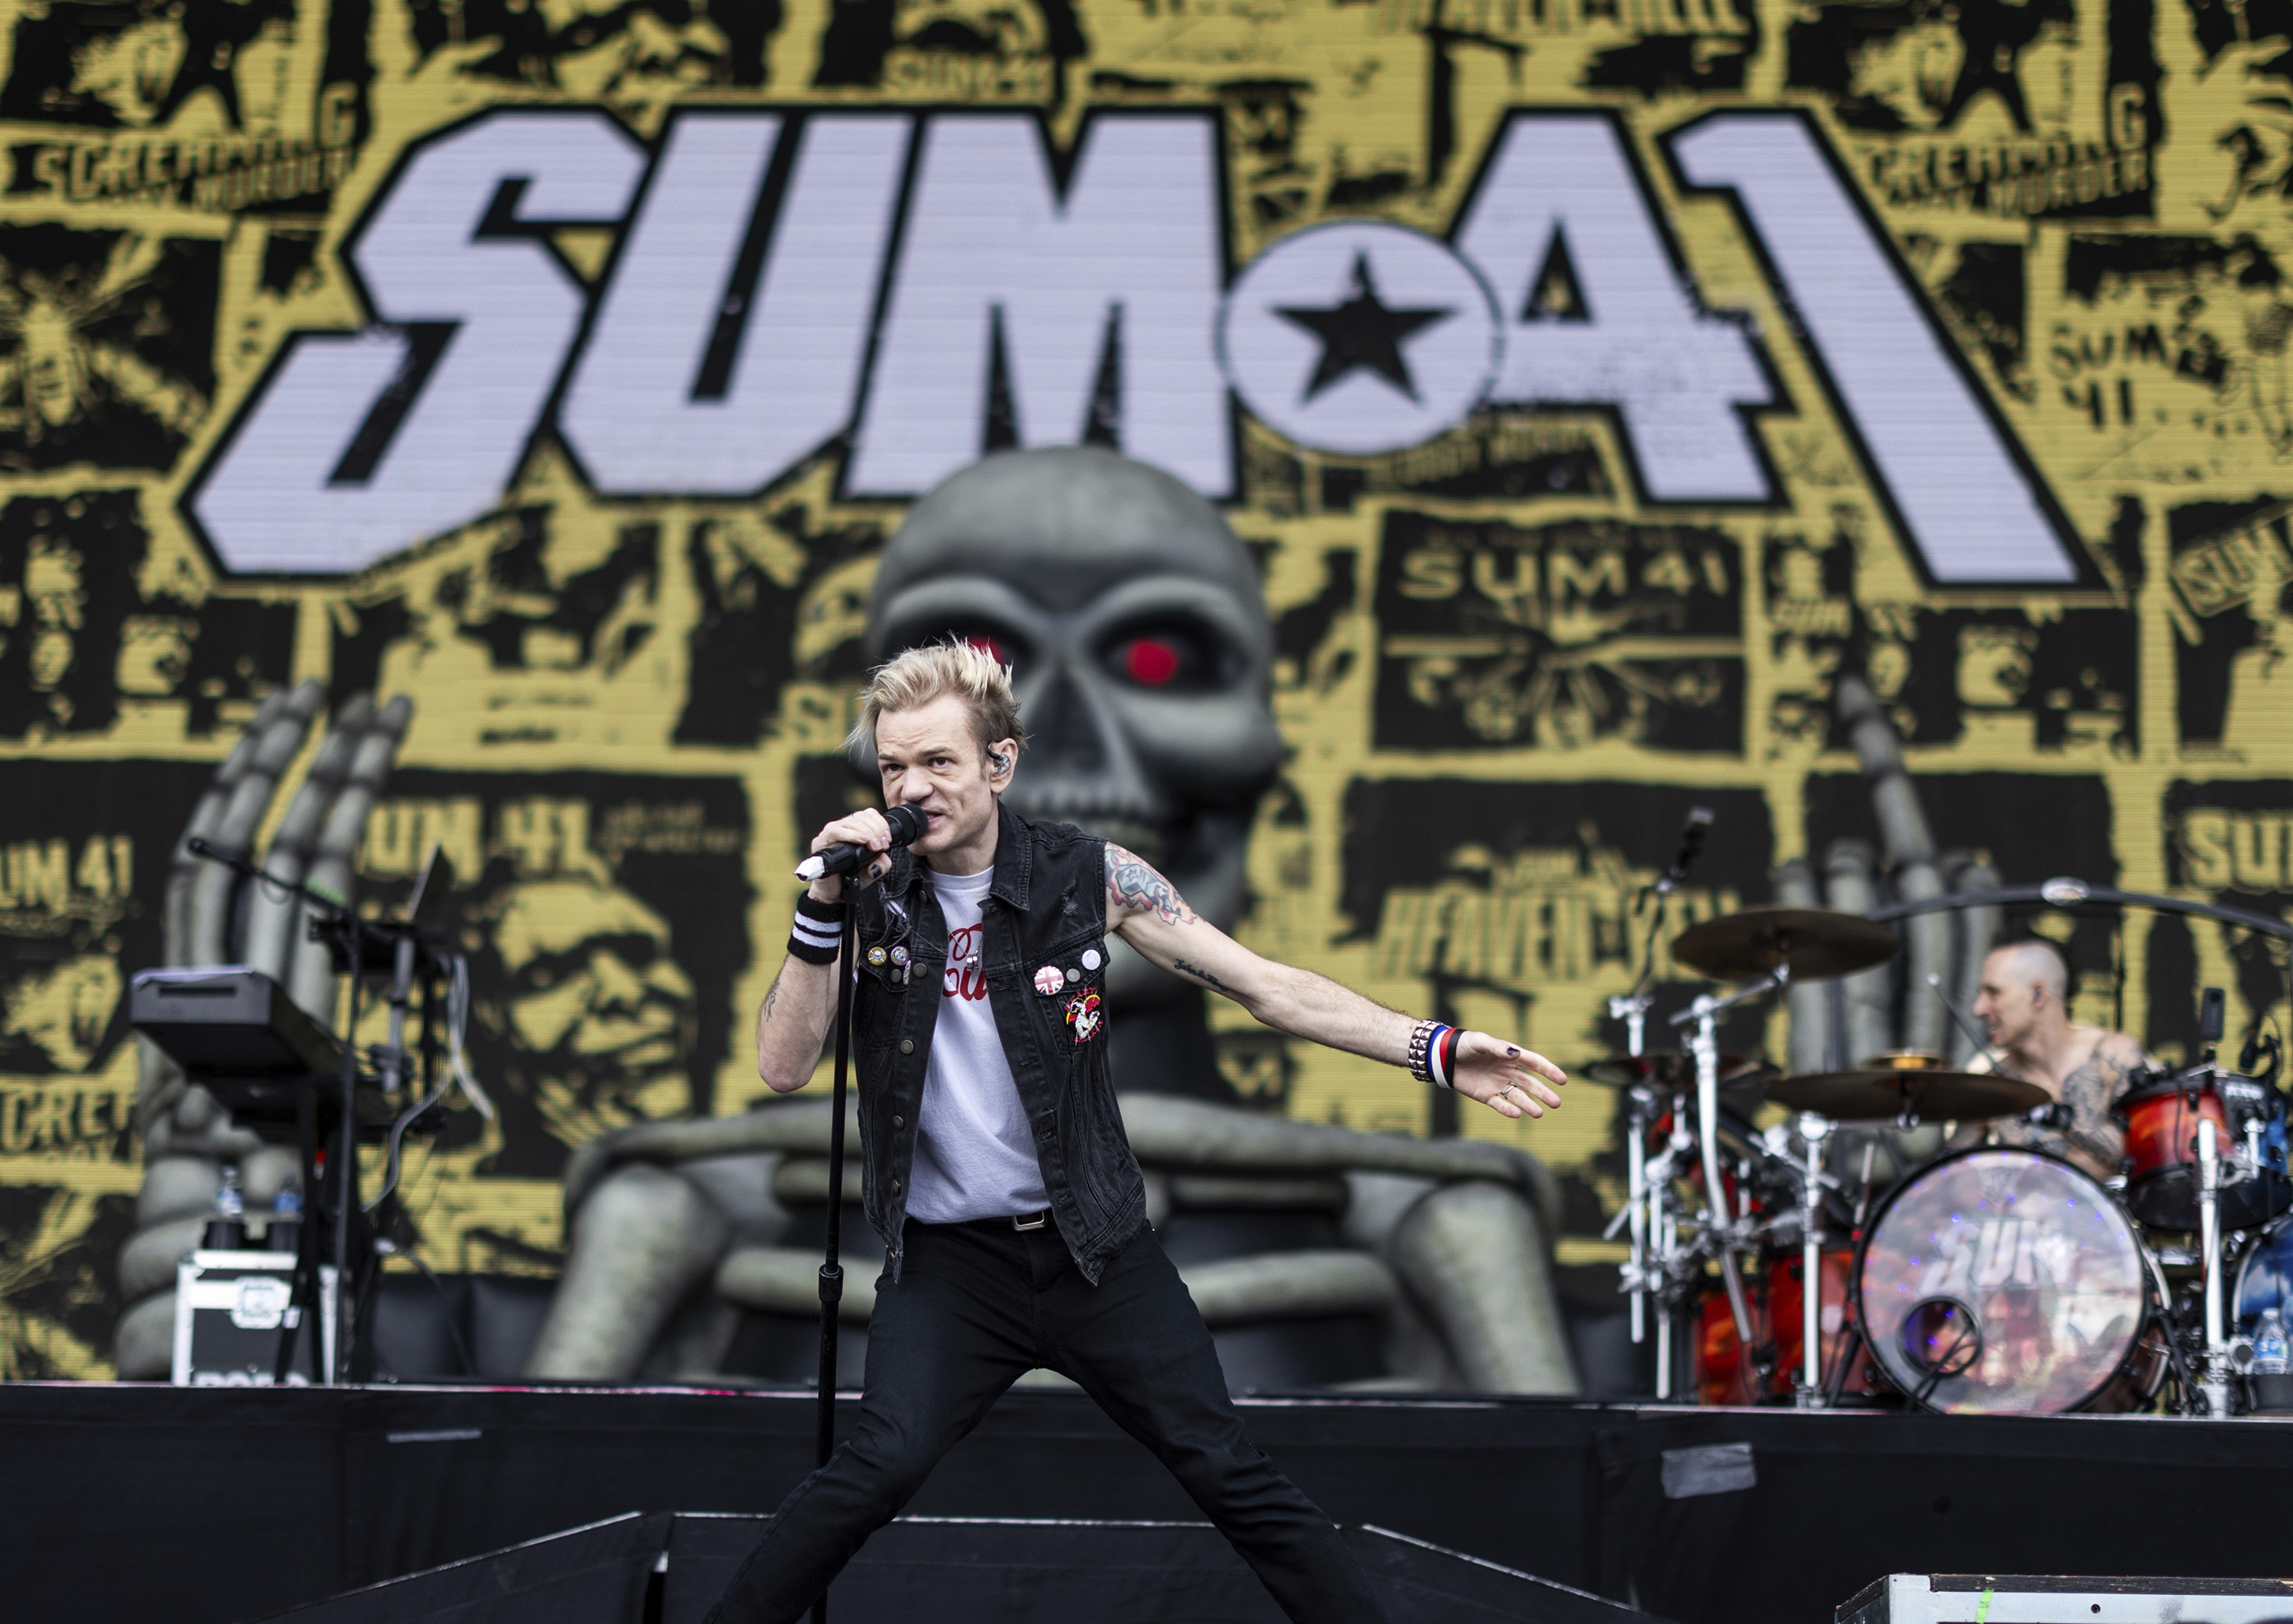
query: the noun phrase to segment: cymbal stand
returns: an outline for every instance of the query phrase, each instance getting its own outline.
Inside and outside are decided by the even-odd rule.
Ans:
[[[2219,1202],[2221,1160],[2213,1119],[2200,1116],[2197,1133],[2200,1182],[2200,1242],[2203,1267],[2203,1299],[2205,1359],[2201,1385],[2209,1417],[2225,1419],[2229,1414],[2230,1374],[2229,1343],[2224,1326],[2224,1292]]]
[[[1802,1410],[1825,1407],[1821,1343],[1821,1201],[1823,1145],[1834,1125],[1814,1112],[1802,1112],[1796,1124],[1806,1151],[1802,1208],[1803,1374],[1795,1387],[1795,1405]]]
[[[1646,1135],[1652,1122],[1645,1109],[1653,1097],[1644,1089],[1636,1087],[1629,1091],[1628,1162],[1630,1231],[1630,1336],[1633,1346],[1644,1344],[1648,1291],[1645,1283],[1648,1226],[1643,1200],[1646,1190]],[[1652,975],[1646,972],[1630,994],[1611,996],[1607,1001],[1609,1017],[1625,1022],[1630,1055],[1637,1059],[1644,1054],[1646,1016],[1654,998],[1649,989]],[[1652,971],[1655,926],[1652,923],[1648,960]],[[1660,893],[1656,901],[1656,919],[1661,921],[1664,899]]]
[[[1647,1243],[1649,1239],[1646,1138],[1651,1126],[1647,1107],[1652,1103],[1649,1090],[1636,1087],[1628,1091],[1627,1157],[1629,1188],[1627,1205],[1630,1240],[1629,1306],[1631,1343],[1637,1347],[1645,1341]]]
[[[1728,1209],[1722,1176],[1718,1135],[1719,1087],[1716,1023],[1720,1012],[1781,990],[1788,985],[1789,967],[1787,964],[1724,996],[1699,995],[1686,1009],[1668,1017],[1674,1026],[1694,1025],[1690,1048],[1697,1063],[1697,1131],[1706,1204],[1708,1233],[1714,1238],[1739,1347],[1749,1351],[1754,1345],[1753,1327],[1737,1257],[1744,1244],[1739,1224]]]
[[[1603,1229],[1602,1239],[1610,1240],[1629,1226],[1633,1245],[1632,1257],[1621,1272],[1620,1288],[1632,1298],[1635,1345],[1644,1342],[1648,1312],[1653,1310],[1656,1347],[1656,1397],[1671,1397],[1673,1318],[1681,1305],[1691,1259],[1680,1248],[1671,1184],[1694,1142],[1682,1125],[1686,1119],[1685,1095],[1673,1095],[1668,1105],[1673,1125],[1666,1146],[1652,1157],[1647,1151],[1648,1138],[1668,1109],[1665,1098],[1647,1085],[1635,1085],[1627,1093],[1629,1135],[1627,1155],[1632,1186],[1627,1201]]]

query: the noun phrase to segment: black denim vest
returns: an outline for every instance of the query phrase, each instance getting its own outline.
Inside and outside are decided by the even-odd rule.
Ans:
[[[995,1024],[1026,1116],[1052,1211],[1081,1273],[1095,1285],[1105,1265],[1146,1224],[1144,1177],[1124,1135],[1109,1064],[1105,841],[1063,824],[1028,822],[998,804],[999,836],[991,887],[983,905],[983,967]],[[928,869],[902,849],[884,880],[859,894],[855,1040],[866,1217],[887,1244],[895,1281],[903,1260],[901,1240],[927,1067],[941,1005],[947,932]]]

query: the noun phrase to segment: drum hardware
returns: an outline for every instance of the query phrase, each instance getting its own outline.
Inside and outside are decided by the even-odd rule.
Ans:
[[[1843,1315],[1842,1339],[1823,1389],[1822,1408],[1836,1408],[1841,1399],[1848,1376],[1859,1356],[1868,1350],[1868,1343],[1855,1299],[1853,1260],[1860,1257],[1874,1185],[1874,1175],[1877,1142],[1868,1138],[1863,1146],[1859,1178],[1860,1186],[1850,1227],[1850,1238],[1852,1248],[1847,1294]]]
[[[1823,1145],[1834,1125],[1811,1112],[1803,1112],[1797,1123],[1806,1155],[1801,1212],[1803,1269],[1802,1307],[1803,1372],[1795,1392],[1795,1405],[1803,1409],[1824,1408],[1820,1313],[1821,1299],[1821,1234],[1819,1190],[1826,1177],[1822,1171]]]
[[[1722,1143],[1722,1084],[1759,1084],[1768,1068],[1717,1051],[1717,1021],[1722,1012],[1803,981],[1841,976],[1881,962],[1900,949],[1893,931],[1860,917],[1818,909],[1754,908],[1695,925],[1672,941],[1674,960],[1714,980],[1745,982],[1724,993],[1705,993],[1668,1021],[1683,1030],[1685,1054],[1644,1054],[1654,961],[1665,898],[1676,885],[1693,842],[1683,840],[1683,858],[1657,887],[1643,974],[1631,993],[1608,999],[1608,1014],[1625,1025],[1629,1054],[1585,1067],[1588,1078],[1625,1089],[1629,1127],[1626,1202],[1604,1232],[1628,1233],[1630,1252],[1619,1285],[1631,1299],[1634,1343],[1644,1344],[1654,1296],[1657,1397],[1672,1397],[1676,1312],[1689,1303],[1706,1262],[1717,1263],[1737,1345],[1763,1381],[1773,1370],[1774,1353],[1760,1337],[1745,1287],[1742,1261],[1763,1240],[1774,1246],[1786,1222],[1799,1222],[1803,1284],[1811,1232],[1814,1236],[1815,1300],[1802,1318],[1820,1329],[1822,1191],[1830,1182],[1816,1166],[1812,1180],[1788,1157],[1741,1133],[1733,1198]],[[1754,1209],[1753,1182],[1770,1190],[1787,1176],[1797,1186],[1796,1212],[1763,1216]],[[1702,1184],[1703,1198],[1693,1240],[1681,1239],[1682,1197],[1674,1186],[1684,1175]],[[1822,1392],[1819,1334],[1795,1383],[1813,1402]],[[1669,1111],[1668,1142],[1655,1148]]]
[[[1727,1210],[1718,1145],[1719,1092],[1719,1054],[1715,1033],[1720,1012],[1787,988],[1792,974],[1789,949],[1764,974],[1722,997],[1700,993],[1689,1007],[1668,1018],[1674,1026],[1694,1025],[1689,1048],[1696,1061],[1697,1112],[1701,1167],[1711,1232],[1716,1239],[1722,1279],[1740,1347],[1754,1348],[1754,1329],[1738,1261],[1745,1240],[1737,1220]],[[1674,941],[1674,957],[1694,964],[1680,952],[1680,944],[1697,933],[1740,917],[1727,916],[1693,928]],[[1781,910],[1811,915],[1821,910]]]
[[[1669,898],[1683,885],[1715,818],[1710,808],[1692,805],[1683,826],[1681,843],[1673,863],[1648,890],[1653,903],[1641,957],[1642,973],[1630,993],[1608,998],[1608,1016],[1624,1021],[1627,1029],[1627,1065],[1633,1072],[1643,1070],[1646,1016],[1652,1005],[1657,951]],[[1650,1064],[1642,1075],[1602,1077],[1593,1072],[1593,1080],[1627,1087],[1633,1101],[1630,1161],[1631,1256],[1626,1288],[1630,1295],[1630,1330],[1633,1345],[1642,1345],[1646,1334],[1647,1265],[1651,1219],[1657,1215],[1643,1211],[1645,1136],[1653,1121],[1654,1095],[1634,1086],[1657,1077],[1658,1068]],[[1667,1313],[1657,1327],[1658,1397],[1670,1396],[1670,1319]]]
[[[2230,1367],[2228,1340],[2223,1326],[2224,1304],[2219,1205],[2220,1157],[2216,1140],[2216,1124],[2209,1119],[2200,1117],[2197,1131],[2200,1180],[2200,1247],[2203,1264],[2204,1337],[2205,1361],[2201,1386],[2209,1417],[2224,1419],[2229,1414]],[[2218,1021],[2218,1002],[2212,1002],[2212,1008]]]

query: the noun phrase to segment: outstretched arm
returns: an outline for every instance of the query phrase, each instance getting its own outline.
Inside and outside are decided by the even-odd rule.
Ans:
[[[1317,974],[1264,959],[1194,913],[1167,878],[1133,853],[1110,842],[1106,851],[1109,928],[1161,967],[1235,1000],[1264,1024],[1294,1036],[1398,1066],[1407,1066],[1414,1021]],[[1460,1034],[1454,1066],[1455,1090],[1511,1118],[1537,1117],[1561,1103],[1555,1087],[1568,1080],[1560,1067],[1515,1044],[1478,1031]]]

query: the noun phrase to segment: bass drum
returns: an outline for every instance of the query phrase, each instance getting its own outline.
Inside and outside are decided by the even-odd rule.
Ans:
[[[1915,1174],[1891,1193],[1868,1228],[1857,1268],[1859,1313],[1881,1369],[1918,1405],[1947,1413],[2056,1413],[2124,1402],[2127,1388],[2153,1383],[2123,1381],[2143,1337],[2150,1305],[2144,1252],[2131,1222],[2099,1184],[2063,1160],[2022,1150],[1989,1148],[1947,1156]]]

